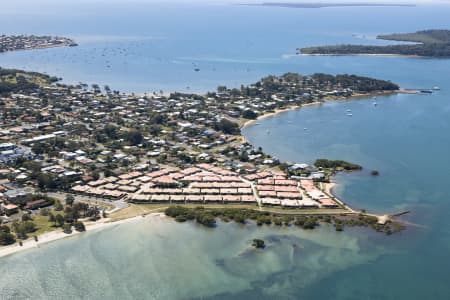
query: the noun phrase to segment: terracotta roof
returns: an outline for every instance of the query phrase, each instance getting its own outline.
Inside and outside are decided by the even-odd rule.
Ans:
[[[238,193],[237,189],[229,188],[222,188],[221,190],[220,188],[220,193],[223,194],[236,194]]]
[[[297,186],[298,184],[299,183],[295,180],[275,180],[275,184],[278,185],[288,185]]]
[[[259,179],[258,181],[258,185],[273,185],[275,184],[275,180],[273,179]]]
[[[226,201],[231,202],[239,202],[241,201],[241,197],[240,196],[230,195],[224,195],[223,197],[223,201],[228,202]]]
[[[276,197],[277,195],[275,191],[259,191],[259,193],[258,193],[260,197]]]
[[[186,201],[199,202],[203,202],[203,196],[197,195],[188,195],[185,197]]]
[[[13,204],[7,204],[3,205],[3,208],[7,210],[13,210],[18,208],[18,206]]]
[[[271,185],[258,185],[257,188],[257,190],[262,191],[273,191],[275,190],[275,186]]]
[[[222,196],[216,195],[208,195],[204,196],[204,198],[205,201],[217,202],[221,202],[222,200]]]
[[[274,187],[275,189],[275,191],[280,192],[299,192],[299,190],[297,186],[282,186],[278,185]]]
[[[284,198],[295,199],[299,199],[301,198],[301,194],[298,192],[277,192],[276,194],[278,198]]]
[[[241,194],[252,194],[253,192],[251,188],[238,188],[238,193]]]
[[[241,201],[244,202],[256,202],[256,198],[253,196],[241,196]]]

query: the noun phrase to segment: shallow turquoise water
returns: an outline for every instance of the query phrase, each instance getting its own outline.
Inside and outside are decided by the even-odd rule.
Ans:
[[[4,33],[62,34],[78,39],[80,47],[0,54],[0,65],[47,72],[63,76],[66,82],[95,82],[126,91],[183,90],[208,90],[220,84],[236,86],[258,80],[262,76],[290,71],[301,72],[355,73],[392,80],[404,87],[428,88],[438,84],[443,90],[430,96],[400,95],[377,98],[378,106],[374,107],[371,100],[338,101],[287,113],[261,121],[261,125],[245,128],[244,133],[251,142],[283,160],[308,163],[319,157],[346,159],[365,166],[364,172],[337,176],[339,184],[335,192],[353,206],[379,212],[389,212],[407,209],[413,211],[406,219],[422,227],[409,227],[406,232],[389,237],[366,230],[352,229],[339,234],[325,226],[315,231],[221,224],[213,231],[191,224],[179,224],[155,218],[119,226],[54,243],[0,260],[0,296],[6,299],[60,299],[64,297],[76,299],[197,299],[201,298],[234,299],[444,299],[450,298],[449,276],[450,224],[448,220],[450,165],[448,156],[450,120],[450,60],[383,57],[292,57],[296,47],[337,42],[374,43],[373,37],[379,33],[435,28],[450,28],[449,7],[387,8],[342,8],[311,10],[273,9],[224,5],[170,5],[164,4],[135,6],[92,2],[88,5],[59,4],[46,7],[43,0],[40,9],[24,5],[12,13],[13,4],[6,4],[0,12],[0,24]],[[263,252],[249,251],[250,240],[261,237],[271,242],[269,248]],[[381,175],[375,178],[368,175],[370,169],[378,169]],[[366,39],[354,38],[353,33],[365,35]],[[346,109],[352,109],[353,117],[346,117]],[[193,72],[193,65],[199,65],[201,72]]]
[[[251,224],[246,226],[220,223],[217,229],[206,229],[193,223],[181,224],[158,217],[149,217],[141,220],[45,245],[39,249],[20,253],[2,260],[0,288],[3,299],[59,299],[63,297],[81,299],[180,299],[217,298],[235,298],[239,299],[274,298],[287,299],[296,298],[300,290],[332,273],[354,266],[374,261],[386,251],[398,251],[377,245],[377,241],[387,239],[382,235],[354,230],[337,235],[332,228],[324,227],[312,232],[291,228],[261,227]],[[251,246],[252,238],[263,238],[267,244],[266,250],[254,250]]]

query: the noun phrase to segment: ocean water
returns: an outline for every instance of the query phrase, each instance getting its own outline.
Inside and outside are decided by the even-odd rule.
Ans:
[[[108,84],[113,89],[138,92],[155,91],[204,91],[213,89],[220,84],[235,86],[253,82],[266,75],[293,72],[353,73],[391,80],[407,88],[429,88],[436,85],[442,90],[431,95],[396,95],[377,98],[376,108],[372,99],[333,102],[281,114],[244,129],[245,136],[255,145],[283,160],[310,163],[319,157],[343,159],[361,164],[365,169],[361,172],[336,176],[336,194],[353,206],[379,212],[411,211],[404,219],[412,224],[406,231],[389,237],[362,229],[349,229],[339,234],[327,226],[311,231],[288,228],[245,226],[221,223],[213,231],[191,223],[179,224],[158,217],[145,219],[49,244],[42,247],[0,259],[0,296],[8,299],[208,299],[449,299],[450,249],[449,193],[450,161],[448,157],[450,120],[450,60],[389,57],[313,57],[293,55],[296,47],[334,43],[383,43],[374,39],[377,33],[406,32],[430,28],[450,28],[450,6],[423,6],[412,8],[350,8],[296,9],[236,6],[224,4],[121,4],[98,1],[67,4],[45,0],[39,6],[7,4],[0,12],[0,24],[4,33],[59,34],[75,38],[80,47],[6,53],[0,55],[0,66],[22,68],[61,76],[68,83],[82,82]],[[251,250],[251,239],[260,237],[268,241],[269,247],[263,251]],[[373,169],[380,170],[380,176],[374,178],[368,174]],[[353,117],[346,116],[346,109],[352,109]]]
[[[220,223],[217,229],[208,229],[193,223],[179,224],[172,220],[155,216],[97,231],[89,232],[81,236],[44,245],[40,249],[19,253],[2,260],[0,267],[2,278],[0,285],[3,299],[83,299],[227,299],[231,298],[238,299],[292,299],[303,293],[305,288],[329,275],[347,268],[376,261],[379,256],[398,251],[395,246],[387,248],[379,243],[383,236],[372,232],[366,233],[356,229],[338,234],[326,226],[315,231],[306,231],[295,228],[259,227],[254,224],[243,225]],[[251,246],[252,238],[263,238],[268,246],[263,250],[256,250]]]
[[[214,89],[219,85],[237,86],[257,81],[260,77],[291,71],[305,73],[322,72],[333,73],[356,72],[366,75],[378,76],[385,75],[377,66],[377,59],[364,59],[321,57],[314,58],[295,56],[296,47],[326,44],[345,43],[385,43],[374,39],[377,34],[382,33],[413,31],[426,28],[447,28],[449,7],[424,6],[413,8],[384,8],[380,7],[360,8],[293,9],[241,6],[226,4],[175,3],[171,4],[148,1],[107,1],[70,1],[42,0],[38,5],[30,0],[19,0],[11,3],[4,3],[0,12],[0,25],[4,34],[56,34],[72,37],[79,43],[79,47],[5,53],[0,56],[0,65],[57,74],[70,83],[84,82],[89,83],[108,84],[112,88],[127,92],[180,91],[205,91]],[[401,83],[409,84],[408,79],[402,77]],[[388,78],[396,81],[400,78]],[[195,72],[197,66],[201,71]]]

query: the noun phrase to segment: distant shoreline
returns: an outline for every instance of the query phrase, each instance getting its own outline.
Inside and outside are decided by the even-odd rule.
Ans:
[[[14,52],[18,51],[27,50],[34,50],[54,48],[65,47],[75,47],[79,45],[73,40],[69,38],[56,36],[47,36],[25,35],[0,35],[0,53]]]
[[[73,47],[79,46],[78,45],[74,46],[71,46],[67,44],[56,44],[54,45],[42,46],[30,48],[24,48],[11,50],[5,51],[0,51],[0,55],[3,54],[15,52],[26,51],[47,50],[46,49],[58,48]]]
[[[381,35],[377,35],[377,39],[389,41],[403,42],[407,42],[411,44],[372,45],[350,44],[345,44],[305,47],[301,48],[297,48],[297,54],[318,55],[323,55],[332,56],[336,55],[351,56],[356,55],[379,56],[396,56],[432,58],[450,58],[450,30],[442,29],[430,29],[408,33],[397,33]]]
[[[302,9],[300,8],[313,9],[325,8],[348,7],[416,7],[416,4],[398,3],[361,3],[343,2],[339,3],[325,2],[287,3],[289,2],[284,3],[270,2],[263,2],[261,3],[242,3],[237,5],[246,6],[257,6],[272,7],[291,8]]]
[[[415,55],[397,54],[392,54],[374,53],[368,54],[370,53],[359,53],[339,54],[332,54],[312,53],[300,53],[297,55],[302,56],[366,56],[371,57],[369,56],[378,57],[399,57],[420,58],[429,58],[431,57]]]

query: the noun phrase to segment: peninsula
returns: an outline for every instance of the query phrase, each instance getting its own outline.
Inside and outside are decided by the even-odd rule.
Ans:
[[[64,37],[50,36],[23,35],[22,35],[0,35],[0,52],[16,51],[21,50],[29,50],[50,48],[68,46],[72,47],[77,45],[73,40]]]
[[[335,3],[329,2],[308,2],[298,3],[288,2],[284,3],[280,2],[262,2],[264,3],[248,4],[242,4],[240,5],[259,6],[277,7],[292,8],[315,8],[338,7],[411,7],[415,6],[414,4],[396,3],[369,3],[359,2],[361,3],[355,2],[340,2]]]
[[[404,42],[410,42],[407,44],[402,44],[381,46],[369,45],[336,45],[312,47],[297,49],[297,54],[316,55],[399,55],[423,57],[430,57],[445,58],[450,57],[450,30],[426,30],[413,33],[390,34],[386,35],[378,35],[376,39]]]
[[[315,74],[307,76],[294,73],[266,77],[251,85],[232,88],[221,86],[205,95],[173,93],[168,96],[156,93],[143,95],[127,94],[111,90],[109,86],[79,84],[73,85],[62,84],[54,77],[38,73],[0,68],[0,105],[2,113],[0,124],[0,201],[0,245],[6,245],[24,241],[33,237],[37,243],[41,234],[51,231],[63,236],[100,224],[161,211],[181,222],[193,219],[207,226],[214,226],[216,217],[243,223],[253,218],[258,224],[295,224],[309,230],[324,222],[333,224],[339,232],[345,226],[370,226],[378,231],[390,234],[402,228],[388,216],[378,216],[354,210],[332,195],[329,180],[336,172],[360,170],[360,166],[342,161],[318,159],[313,165],[283,162],[244,141],[239,130],[246,122],[279,110],[294,108],[331,99],[399,92],[399,86],[388,81],[353,75],[339,75]]]

